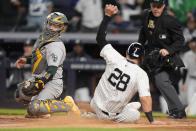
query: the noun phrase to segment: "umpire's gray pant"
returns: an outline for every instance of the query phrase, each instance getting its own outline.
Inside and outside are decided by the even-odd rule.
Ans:
[[[177,109],[178,110],[183,110],[184,108],[184,107],[181,102],[175,89],[169,77],[169,75],[166,71],[162,71],[158,73],[157,73],[154,78],[155,78],[155,84],[157,88],[158,88],[165,99],[168,105],[169,110]]]

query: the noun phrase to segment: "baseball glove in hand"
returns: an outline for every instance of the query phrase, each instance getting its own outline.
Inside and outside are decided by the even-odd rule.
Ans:
[[[37,79],[33,80],[28,80],[18,84],[18,88],[21,88],[23,93],[24,93],[24,95],[28,96],[32,96],[36,95],[43,89],[44,85],[44,83],[40,80],[35,80]]]

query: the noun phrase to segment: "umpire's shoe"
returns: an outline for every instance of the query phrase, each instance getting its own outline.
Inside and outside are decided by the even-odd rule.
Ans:
[[[176,119],[181,119],[186,118],[186,114],[184,110],[178,111],[180,110],[172,109],[174,110],[170,110],[169,113],[169,118]]]
[[[72,107],[71,111],[79,116],[81,115],[81,113],[78,107],[75,103],[72,97],[70,96],[66,96],[63,100],[64,102]]]

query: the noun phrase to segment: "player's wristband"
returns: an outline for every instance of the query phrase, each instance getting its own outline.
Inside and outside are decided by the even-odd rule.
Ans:
[[[29,64],[31,64],[31,58],[33,57],[24,57],[27,59],[26,63]]]
[[[108,22],[107,23],[111,21],[112,17],[111,15],[111,17],[106,15],[104,15],[104,22]]]
[[[150,123],[154,121],[152,114],[152,111],[148,112],[145,112],[145,114],[147,118]]]
[[[48,67],[43,77],[39,78],[36,79],[40,80],[45,84],[51,80],[56,73],[58,67],[56,66],[48,66]]]

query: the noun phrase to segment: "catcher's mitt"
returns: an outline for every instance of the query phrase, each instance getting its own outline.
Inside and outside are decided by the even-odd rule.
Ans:
[[[20,87],[21,89],[24,94],[24,95],[31,96],[37,95],[41,90],[40,89],[36,87],[36,82],[33,80],[29,80],[25,81],[21,83],[20,83],[17,85],[19,89]]]

